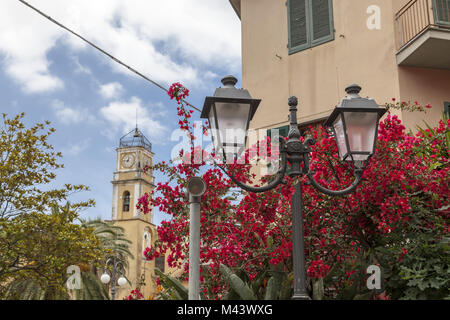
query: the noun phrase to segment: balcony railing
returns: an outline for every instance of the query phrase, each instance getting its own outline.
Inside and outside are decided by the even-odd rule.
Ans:
[[[429,29],[434,28],[450,28],[450,0],[412,0],[405,5],[396,15],[395,19],[397,30],[397,50],[399,50],[411,42]]]

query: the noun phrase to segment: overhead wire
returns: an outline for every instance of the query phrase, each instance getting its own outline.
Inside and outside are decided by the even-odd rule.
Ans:
[[[168,93],[168,89],[163,86],[162,85],[146,76],[132,67],[128,65],[114,56],[87,39],[76,32],[72,30],[35,7],[23,0],[17,0],[36,12],[61,28],[65,30],[83,41],[89,45],[102,53],[117,63],[121,65],[137,75],[142,78]],[[188,106],[197,111],[201,113],[201,110],[191,104],[187,101],[183,99],[182,101]]]

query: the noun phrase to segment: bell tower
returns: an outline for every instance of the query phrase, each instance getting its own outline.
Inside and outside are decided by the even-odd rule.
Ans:
[[[127,284],[122,287],[117,287],[117,298],[120,299],[130,294],[130,291],[136,289],[143,278],[145,278],[145,285],[141,286],[141,291],[146,299],[154,292],[153,288],[152,279],[155,263],[154,261],[146,261],[143,255],[143,251],[155,241],[157,236],[156,227],[153,223],[153,212],[152,210],[147,214],[140,213],[136,207],[139,198],[146,193],[151,194],[154,187],[154,179],[152,170],[143,171],[145,167],[153,165],[153,157],[152,146],[150,142],[137,127],[120,139],[119,147],[116,150],[116,166],[112,181],[113,189],[112,214],[112,220],[114,224],[123,228],[126,236],[131,241],[130,250],[135,259],[129,259],[125,275],[131,284]]]
[[[153,223],[153,212],[145,215],[141,214],[136,208],[138,199],[146,193],[151,193],[154,186],[152,172],[150,171],[144,172],[144,168],[153,164],[153,154],[151,150],[151,144],[138,128],[121,137],[119,146],[116,150],[117,154],[116,161],[116,169],[112,183],[113,185],[113,195],[112,220],[124,220],[137,218]]]

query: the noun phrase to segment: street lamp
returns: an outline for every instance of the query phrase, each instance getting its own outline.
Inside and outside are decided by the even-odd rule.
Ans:
[[[354,163],[354,181],[345,189],[336,191],[325,188],[316,181],[309,165],[311,151],[310,146],[315,144],[315,140],[309,137],[303,143],[300,139],[301,135],[297,124],[297,109],[298,101],[296,97],[291,97],[288,102],[290,114],[290,127],[287,141],[280,137],[281,167],[273,181],[262,187],[249,186],[238,181],[231,173],[227,173],[236,185],[248,192],[258,193],[269,191],[282,183],[286,174],[287,163],[291,164],[291,169],[287,176],[294,177],[306,175],[312,186],[324,193],[331,196],[342,196],[353,192],[361,181],[361,177],[368,160],[373,154],[375,150],[378,124],[380,119],[386,111],[384,108],[379,108],[373,99],[359,97],[361,87],[357,85],[352,85],[346,88],[347,95],[334,110],[325,124],[334,133],[338,147],[340,159]],[[232,135],[246,133],[250,122],[261,100],[246,99],[248,107],[242,108],[242,101],[236,101],[235,97],[238,90],[234,86],[237,80],[231,76],[227,76],[221,81],[226,87],[217,89],[214,97],[207,97],[205,101],[202,118],[208,118],[215,148],[223,151],[228,145],[222,142],[223,136],[227,136],[228,141],[239,141],[245,143],[245,138]],[[291,198],[291,206],[293,225],[293,258],[294,280],[294,294],[292,299],[310,299],[306,290],[306,274],[304,248],[303,223],[302,214],[303,210],[301,182],[295,184],[295,193]],[[249,111],[246,122],[243,110]],[[234,121],[227,122],[227,119],[239,119],[239,121]],[[238,154],[239,149],[233,149],[234,155]],[[212,111],[220,108],[225,110],[222,112]],[[248,91],[240,90],[249,96]],[[235,109],[237,114],[232,116]],[[227,115],[223,120],[222,115]]]
[[[100,278],[101,282],[105,284],[108,284],[112,279],[111,286],[111,297],[113,301],[115,299],[116,285],[116,280],[117,272],[119,272],[120,276],[117,280],[117,285],[122,286],[126,284],[127,283],[127,279],[123,276],[125,270],[124,269],[123,263],[120,261],[115,261],[117,260],[115,256],[113,258],[109,258],[106,262],[105,264],[105,268],[104,272]],[[108,264],[112,265],[112,269],[111,276],[106,272]]]
[[[374,153],[376,144],[377,132],[379,120],[386,111],[385,109],[379,108],[377,104],[373,99],[360,97],[361,86],[354,84],[346,88],[347,95],[335,109],[326,122],[325,126],[330,127],[336,136],[339,153],[341,160],[354,162],[358,166],[362,164]]]
[[[234,88],[238,80],[233,76],[226,76],[221,80],[225,88],[217,88],[213,97],[206,97],[201,117],[209,119],[210,128],[216,153],[223,155],[224,159],[232,161],[245,149],[247,132],[250,123],[261,101],[262,100],[252,98],[247,90]]]

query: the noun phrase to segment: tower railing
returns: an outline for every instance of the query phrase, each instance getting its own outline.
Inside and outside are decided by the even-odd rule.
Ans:
[[[152,149],[152,145],[150,141],[146,138],[140,130],[136,128],[125,135],[120,139],[120,142],[119,147],[143,147],[148,150],[151,151]]]

